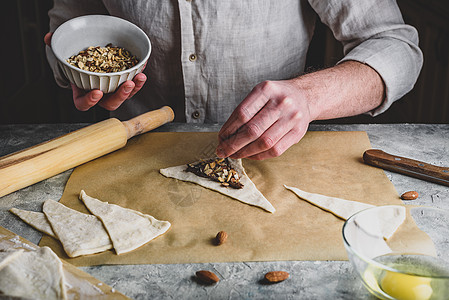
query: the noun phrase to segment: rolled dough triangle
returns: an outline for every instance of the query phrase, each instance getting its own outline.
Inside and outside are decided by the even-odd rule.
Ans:
[[[14,214],[20,218],[26,223],[38,230],[51,236],[57,239],[57,237],[52,229],[51,225],[48,221],[48,220],[44,213],[31,211],[28,211],[15,208],[10,208],[10,212]]]
[[[56,235],[61,242],[66,253],[69,257],[74,257],[102,252],[112,248],[112,243],[101,221],[93,215],[85,214],[69,208],[58,202],[51,200],[44,201],[43,211]]]
[[[107,203],[89,196],[82,190],[80,194],[80,198],[84,203],[91,213],[98,217],[103,223],[112,241],[115,250],[117,254],[121,254],[129,252],[147,243],[153,239],[165,233],[170,228],[171,224],[167,221],[160,221],[149,215],[113,204]]]
[[[259,207],[269,212],[274,213],[275,209],[272,205],[257,188],[253,182],[249,178],[244,169],[241,159],[236,159],[238,160],[228,158],[231,165],[238,173],[240,178],[240,182],[244,185],[242,189],[236,189],[224,187],[219,183],[206,178],[201,177],[186,171],[186,165],[176,166],[163,169],[159,169],[161,174],[167,177],[194,183],[232,198],[247,204]]]

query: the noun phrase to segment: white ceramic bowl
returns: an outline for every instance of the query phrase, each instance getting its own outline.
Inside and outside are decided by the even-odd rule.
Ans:
[[[52,36],[51,45],[52,50],[56,57],[61,68],[67,79],[78,87],[85,90],[99,89],[105,93],[109,93],[113,92],[124,82],[131,79],[143,70],[151,52],[151,44],[149,38],[140,28],[128,21],[117,17],[102,15],[87,15],[68,20],[57,28]],[[71,56],[79,53],[79,51],[84,50],[90,46],[99,46],[103,47],[110,43],[123,48],[129,51],[138,58],[139,62],[133,67],[123,71],[111,73],[98,73],[83,70],[69,64],[66,60]]]

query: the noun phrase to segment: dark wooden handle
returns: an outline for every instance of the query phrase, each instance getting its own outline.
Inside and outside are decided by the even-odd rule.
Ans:
[[[415,160],[394,155],[389,154],[381,150],[375,149],[369,149],[363,153],[363,159],[365,163],[370,165],[391,171],[407,175],[421,179],[449,186],[449,168],[445,167],[441,167]]]

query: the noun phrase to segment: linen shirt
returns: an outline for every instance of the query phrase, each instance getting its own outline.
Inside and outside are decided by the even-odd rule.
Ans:
[[[148,79],[144,87],[130,100],[124,102],[112,115],[123,120],[167,104],[175,110],[175,120],[197,123],[224,123],[235,108],[256,85],[265,80],[280,80],[293,78],[303,74],[308,47],[312,37],[317,16],[331,29],[336,39],[343,44],[345,56],[342,61],[353,60],[369,65],[381,75],[386,89],[386,97],[381,106],[368,113],[374,115],[381,113],[413,87],[422,66],[422,54],[418,46],[418,35],[414,27],[404,24],[399,8],[394,0],[246,0],[167,0],[163,1],[149,0],[55,0],[53,8],[49,11],[51,32],[68,19],[87,14],[107,14],[123,18],[139,26],[149,37],[152,44],[152,52],[145,71]],[[57,66],[51,49],[47,48],[47,55],[58,85],[65,87],[70,86]]]

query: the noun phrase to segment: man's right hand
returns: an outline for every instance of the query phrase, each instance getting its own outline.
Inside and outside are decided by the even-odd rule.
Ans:
[[[141,89],[146,81],[147,78],[145,74],[139,72],[134,78],[123,83],[114,93],[105,95],[104,96],[103,92],[97,89],[86,92],[75,85],[71,83],[71,86],[73,94],[73,100],[76,108],[81,111],[86,111],[95,105],[98,105],[110,111],[116,110],[123,102],[129,99]],[[51,46],[51,38],[53,33],[47,33],[44,37],[44,41],[46,45]]]

